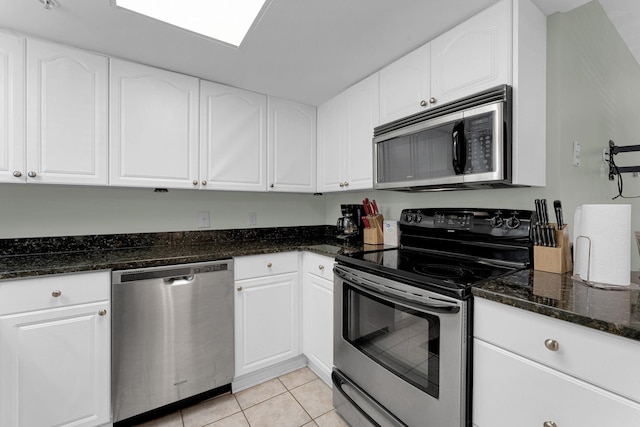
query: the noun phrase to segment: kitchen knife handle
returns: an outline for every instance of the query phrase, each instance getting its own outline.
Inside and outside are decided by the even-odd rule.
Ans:
[[[549,223],[549,219],[547,205],[546,199],[541,199],[542,208],[543,222],[544,224],[548,224]]]
[[[558,230],[562,230],[563,226],[563,221],[562,208],[560,200],[555,200],[554,203],[554,208],[556,216],[558,228]]]

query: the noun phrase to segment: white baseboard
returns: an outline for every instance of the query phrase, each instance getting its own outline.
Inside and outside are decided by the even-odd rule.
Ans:
[[[300,355],[286,361],[278,363],[274,365],[242,376],[234,379],[232,383],[232,392],[235,393],[259,384],[285,374],[307,366],[308,361],[305,355]]]

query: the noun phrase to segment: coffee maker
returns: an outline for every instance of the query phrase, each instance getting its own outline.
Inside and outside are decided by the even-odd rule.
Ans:
[[[364,226],[362,218],[365,214],[363,205],[359,204],[341,204],[341,212],[342,216],[337,220],[337,238],[344,244],[357,244],[363,242]]]

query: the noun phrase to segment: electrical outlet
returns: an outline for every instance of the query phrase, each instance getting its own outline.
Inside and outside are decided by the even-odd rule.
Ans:
[[[574,167],[579,167],[580,165],[580,155],[581,147],[579,142],[574,141],[573,144],[573,161],[572,163]]]
[[[257,213],[255,212],[249,212],[249,217],[248,224],[251,225],[257,225]]]
[[[198,228],[209,228],[210,226],[210,212],[208,211],[199,211],[197,214],[197,224]]]

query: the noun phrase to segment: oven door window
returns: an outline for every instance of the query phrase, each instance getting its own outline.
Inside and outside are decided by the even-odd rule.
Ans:
[[[439,397],[439,384],[440,322],[438,317],[409,307],[397,304],[361,291],[344,283],[343,338],[360,351],[379,364],[404,380],[427,393],[435,398]]]

